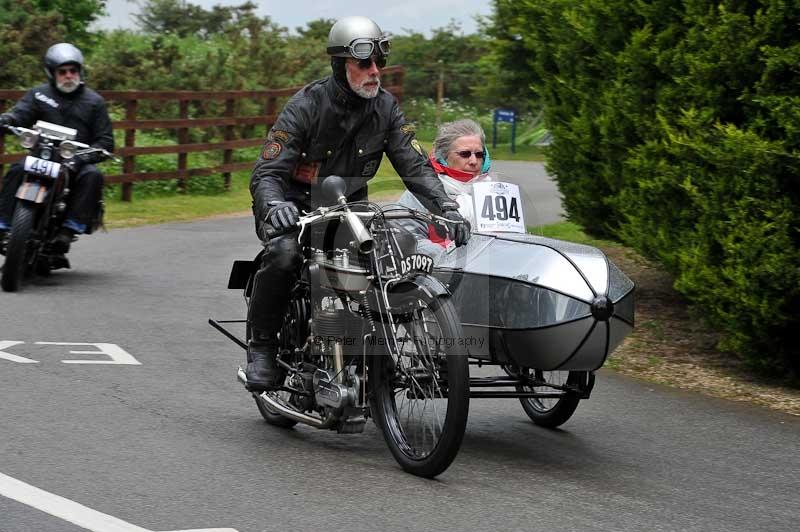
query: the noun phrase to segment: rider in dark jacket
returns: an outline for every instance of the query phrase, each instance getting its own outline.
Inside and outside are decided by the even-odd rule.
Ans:
[[[40,120],[76,129],[77,133],[75,140],[111,152],[114,148],[112,127],[104,99],[83,84],[83,56],[75,46],[67,43],[59,43],[49,48],[44,59],[45,69],[49,82],[31,89],[9,112],[0,116],[0,125],[30,127]],[[55,242],[57,252],[66,252],[75,234],[91,230],[90,226],[96,215],[102,192],[103,176],[93,163],[101,160],[98,153],[78,157],[69,163],[75,172],[70,184],[70,200],[65,223]],[[7,232],[12,219],[15,201],[14,195],[24,175],[23,163],[14,163],[5,177],[0,197],[0,233]],[[0,243],[4,235],[0,234]]]
[[[337,174],[346,180],[348,201],[367,199],[367,181],[375,175],[385,152],[407,187],[430,211],[458,222],[463,222],[457,203],[449,198],[414,135],[414,127],[406,123],[395,97],[380,88],[380,71],[389,52],[389,39],[371,19],[364,17],[346,17],[335,23],[329,34],[328,53],[331,57],[333,76],[309,84],[291,98],[273,126],[254,169],[250,185],[257,233],[266,242],[265,228],[287,229],[296,225],[300,209],[312,209],[318,206],[319,185],[324,177]],[[247,378],[249,387],[254,390],[275,388],[281,373],[276,365],[277,336],[293,282],[302,260],[295,234],[269,239],[262,257],[262,265],[255,278],[247,321],[252,332],[248,352]],[[452,224],[451,229],[457,245],[465,243],[470,236],[467,224]]]

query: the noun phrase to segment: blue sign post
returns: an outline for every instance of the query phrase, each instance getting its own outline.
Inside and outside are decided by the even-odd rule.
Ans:
[[[511,148],[511,152],[515,153],[516,116],[515,109],[495,109],[493,123],[493,138],[492,145],[493,149],[496,148],[497,132],[497,122],[507,122],[512,124]]]

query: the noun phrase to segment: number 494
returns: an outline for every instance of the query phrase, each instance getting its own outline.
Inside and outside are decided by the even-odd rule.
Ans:
[[[486,195],[481,211],[481,217],[493,221],[496,219],[504,221],[510,218],[518,222],[520,221],[517,199],[513,196],[510,200],[510,204],[505,196],[499,196]]]

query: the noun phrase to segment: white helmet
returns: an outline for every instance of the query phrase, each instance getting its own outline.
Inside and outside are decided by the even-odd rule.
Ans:
[[[334,57],[352,57],[358,59],[367,59],[376,53],[386,57],[390,52],[390,35],[382,32],[379,26],[369,18],[361,16],[350,16],[338,20],[332,27],[329,34],[327,53]]]

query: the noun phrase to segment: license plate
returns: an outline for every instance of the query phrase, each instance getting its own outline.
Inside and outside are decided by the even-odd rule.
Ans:
[[[31,156],[26,156],[24,164],[24,168],[25,172],[32,173],[53,178],[57,178],[59,174],[61,166],[60,164],[55,162],[46,160]]]
[[[404,275],[412,271],[419,271],[431,274],[433,267],[433,259],[426,255],[422,254],[411,254],[400,260],[400,266],[401,274]]]

